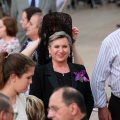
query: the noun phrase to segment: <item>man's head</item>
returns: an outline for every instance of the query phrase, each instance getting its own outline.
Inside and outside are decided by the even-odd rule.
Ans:
[[[8,97],[0,93],[0,120],[13,120],[14,114],[12,106]]]
[[[85,116],[86,112],[85,104],[84,101],[83,97],[80,92],[79,93],[76,89],[69,87],[61,87],[63,88],[59,88],[54,91],[49,100],[48,117],[49,118],[51,118],[53,120],[80,120]]]
[[[26,28],[26,26],[33,14],[37,13],[38,12],[42,13],[42,12],[39,8],[35,7],[29,7],[25,9],[24,8],[22,15],[22,17],[20,21],[22,28],[26,31],[27,26]]]
[[[41,31],[42,21],[43,17],[41,13],[35,13],[31,18],[27,25],[27,28],[26,35],[33,40],[35,40],[39,38],[39,34],[37,34]]]

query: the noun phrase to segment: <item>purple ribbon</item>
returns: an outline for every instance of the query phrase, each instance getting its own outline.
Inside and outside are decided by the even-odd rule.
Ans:
[[[88,82],[89,80],[84,76],[85,72],[85,70],[83,70],[79,72],[74,72],[75,76],[75,81],[81,80],[80,79],[81,76],[83,79],[83,81]]]

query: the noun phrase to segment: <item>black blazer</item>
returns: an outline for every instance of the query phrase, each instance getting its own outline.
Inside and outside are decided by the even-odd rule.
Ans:
[[[48,107],[48,105],[49,99],[52,93],[55,88],[59,87],[59,84],[57,78],[53,69],[53,67],[52,62],[49,62],[48,64],[40,66],[40,65],[37,66],[35,70],[33,78],[33,82],[30,86],[30,94],[34,95],[43,100],[45,107],[46,110]],[[89,119],[90,116],[93,108],[94,103],[92,94],[90,86],[90,82],[87,82],[75,81],[75,77],[74,72],[79,72],[83,70],[85,70],[86,71],[84,66],[82,65],[75,64],[71,63],[68,63],[70,70],[71,74],[72,86],[70,86],[76,89],[81,92],[84,97],[87,110],[87,118]],[[89,79],[88,74],[87,76],[87,71],[85,74],[85,77]]]

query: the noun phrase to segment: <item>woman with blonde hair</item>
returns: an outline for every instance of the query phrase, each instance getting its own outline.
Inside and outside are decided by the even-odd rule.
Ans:
[[[45,120],[44,105],[42,100],[32,95],[27,95],[26,100],[26,111],[28,118],[28,120]]]

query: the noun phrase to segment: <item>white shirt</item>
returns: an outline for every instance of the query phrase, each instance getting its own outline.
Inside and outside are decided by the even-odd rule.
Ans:
[[[17,112],[18,114],[17,118],[15,119],[18,120],[28,120],[26,113],[26,99],[25,95],[21,93],[22,94],[17,95],[16,98],[16,104],[12,105],[13,107],[14,112]]]
[[[105,92],[105,82],[109,77],[108,85],[111,89],[112,94],[120,98],[120,29],[118,29],[106,37],[102,42],[101,46],[96,63],[93,71],[91,84],[93,96],[94,96],[95,107],[102,108],[106,106],[107,102],[107,96]]]

